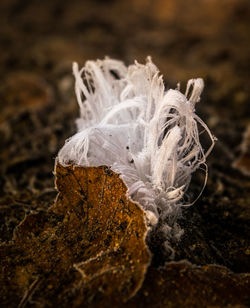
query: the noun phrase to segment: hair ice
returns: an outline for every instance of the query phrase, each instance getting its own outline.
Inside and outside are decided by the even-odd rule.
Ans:
[[[206,125],[195,113],[195,104],[199,101],[204,85],[202,78],[188,80],[185,96],[177,89],[165,90],[163,79],[149,57],[145,65],[136,63],[127,67],[121,62],[113,59],[106,58],[103,60],[87,61],[84,67],[79,70],[77,63],[73,63],[73,73],[75,77],[75,91],[80,110],[80,116],[77,120],[77,133],[66,141],[58,156],[60,163],[65,164],[72,163],[83,166],[94,166],[107,165],[114,171],[120,174],[128,188],[128,193],[131,199],[138,202],[145,211],[149,226],[155,225],[160,221],[166,221],[164,228],[167,237],[176,236],[181,232],[176,226],[176,217],[184,203],[183,196],[189,185],[192,173],[203,164],[214,145],[214,138]],[[211,140],[211,145],[205,152],[200,143],[199,136],[198,123],[206,131]]]

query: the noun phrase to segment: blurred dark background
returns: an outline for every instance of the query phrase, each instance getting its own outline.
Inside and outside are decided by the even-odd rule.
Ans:
[[[52,204],[56,194],[54,188],[52,171],[56,155],[66,139],[75,132],[74,121],[78,114],[78,109],[74,94],[74,82],[71,72],[72,61],[76,61],[83,65],[86,60],[100,58],[107,55],[123,60],[128,65],[136,59],[142,63],[149,54],[164,76],[167,86],[174,87],[180,80],[183,91],[188,78],[203,77],[206,85],[201,101],[197,107],[198,112],[219,140],[213,153],[209,159],[210,174],[208,184],[203,196],[196,205],[187,211],[188,222],[182,222],[187,231],[180,245],[176,243],[176,259],[186,258],[197,264],[216,263],[224,265],[238,272],[245,272],[249,270],[249,226],[250,182],[249,135],[245,134],[244,146],[242,146],[244,133],[249,125],[250,43],[249,39],[250,5],[248,0],[128,0],[86,1],[74,0],[70,1],[56,0],[0,0],[0,107],[0,238],[2,242],[10,240],[14,229],[20,222],[26,213],[44,211]],[[161,262],[159,254],[157,262]]]
[[[204,77],[211,85],[209,96],[213,99],[228,99],[236,102],[242,106],[248,99],[247,86],[249,81],[248,76],[248,67],[250,60],[249,26],[250,6],[248,0],[188,0],[165,0],[93,1],[61,1],[1,0],[0,9],[1,30],[1,76],[5,76],[10,71],[23,70],[37,72],[39,76],[46,79],[54,78],[56,73],[61,77],[65,73],[69,74],[72,61],[78,61],[83,64],[87,59],[102,58],[106,55],[124,60],[128,64],[135,60],[144,61],[147,55],[151,55],[169,84],[174,84],[178,81],[185,81],[196,76]],[[241,115],[242,109],[236,107],[237,115]]]

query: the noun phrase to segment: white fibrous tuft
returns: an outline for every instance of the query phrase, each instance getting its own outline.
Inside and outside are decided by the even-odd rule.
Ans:
[[[166,244],[171,237],[181,237],[181,232],[176,223],[181,207],[186,206],[183,197],[189,185],[192,173],[204,164],[208,155],[214,146],[214,138],[206,125],[195,113],[195,105],[200,99],[200,95],[204,86],[203,80],[199,78],[188,81],[187,88],[185,95],[177,89],[165,90],[163,79],[156,67],[148,57],[146,65],[136,63],[127,67],[120,61],[107,58],[103,60],[87,61],[84,67],[79,70],[77,63],[73,63],[73,73],[75,77],[75,91],[80,110],[80,116],[77,120],[77,133],[66,141],[58,156],[60,163],[65,165],[72,163],[82,166],[94,166],[107,165],[114,171],[120,174],[128,188],[128,194],[133,201],[137,201],[146,213],[148,227],[156,226],[161,220],[163,231],[166,235]],[[200,143],[198,126],[205,130],[211,141],[210,147],[205,151]]]

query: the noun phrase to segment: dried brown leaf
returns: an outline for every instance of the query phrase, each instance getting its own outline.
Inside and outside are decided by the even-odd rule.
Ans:
[[[84,305],[84,307],[104,307],[123,302],[135,294],[142,284],[147,267],[150,262],[151,257],[145,242],[145,237],[147,229],[143,210],[135,203],[129,201],[126,195],[127,189],[125,185],[118,175],[105,166],[88,168],[72,166],[65,167],[56,164],[56,185],[59,191],[55,204],[46,212],[27,216],[16,230],[12,242],[0,247],[1,265],[1,297],[4,305],[11,307],[19,305],[19,307],[30,306],[35,307],[60,305],[64,307],[78,307]]]
[[[250,274],[246,273],[236,274],[224,267],[216,265],[197,266],[185,261],[167,263],[164,267],[158,269],[150,267],[148,271],[142,287],[137,295],[119,308],[157,308],[168,307],[172,308],[187,307],[191,308],[210,307],[238,307],[240,308],[249,307],[250,297],[249,293],[250,287]]]

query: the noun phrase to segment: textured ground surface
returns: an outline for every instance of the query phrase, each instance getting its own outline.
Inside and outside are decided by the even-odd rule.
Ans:
[[[250,273],[250,244],[249,240],[250,202],[250,143],[249,139],[250,111],[249,73],[250,53],[249,31],[250,7],[247,0],[197,1],[172,0],[96,1],[35,1],[1,0],[0,5],[0,80],[0,138],[0,241],[5,244],[12,239],[14,230],[27,214],[44,214],[53,203],[57,193],[54,187],[53,171],[56,154],[66,139],[75,132],[74,120],[78,113],[74,95],[71,62],[76,61],[82,64],[89,59],[102,58],[107,55],[121,59],[128,64],[135,59],[143,61],[149,54],[163,73],[168,85],[173,86],[180,80],[184,90],[187,79],[194,77],[205,78],[206,88],[197,111],[208,124],[213,133],[219,140],[209,160],[209,180],[203,195],[192,208],[186,209],[180,222],[186,231],[181,241],[173,244],[176,251],[176,261],[185,259],[192,263],[169,263],[160,270],[155,268],[166,261],[159,247],[160,239],[156,240],[153,249],[155,253],[152,265],[148,272],[144,285],[137,295],[127,303],[127,307],[177,307],[230,306],[247,307],[250,303],[249,296],[249,275],[243,273]],[[194,199],[198,192],[198,175],[189,196]]]

